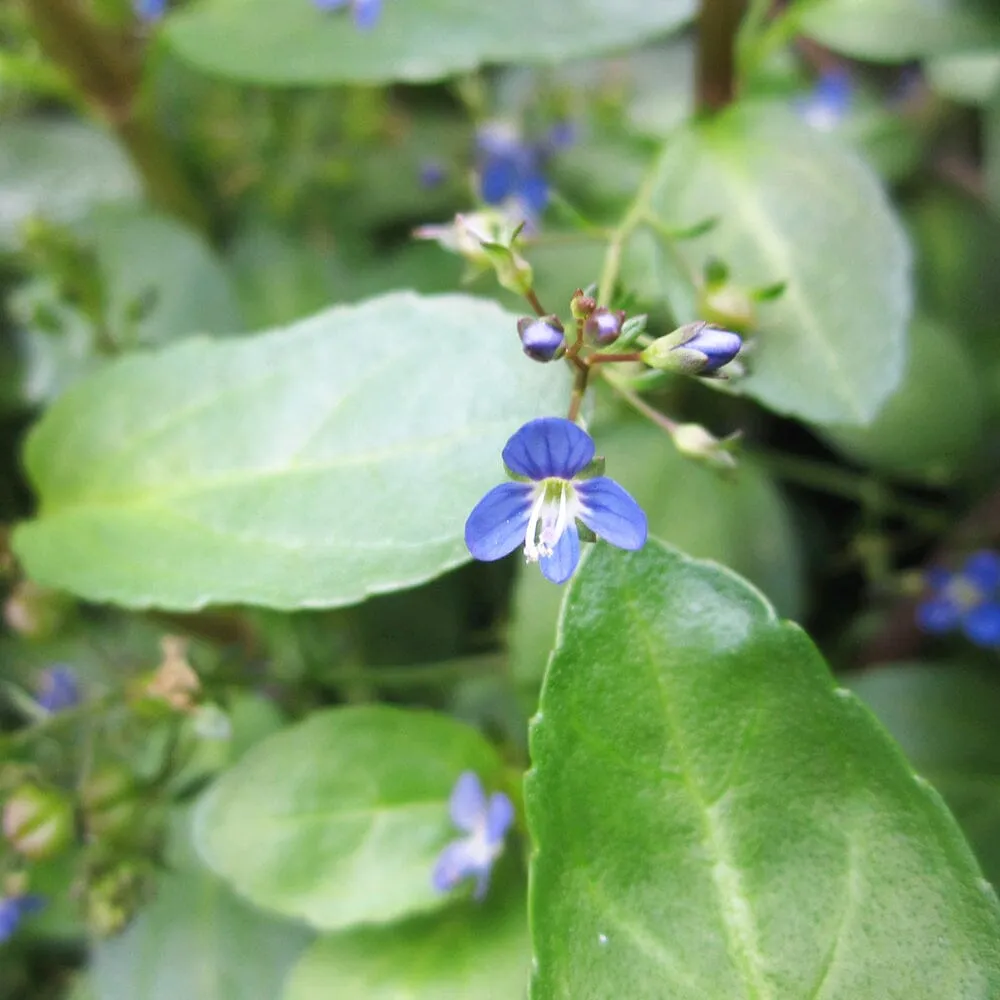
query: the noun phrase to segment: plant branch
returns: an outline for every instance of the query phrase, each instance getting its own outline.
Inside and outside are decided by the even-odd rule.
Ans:
[[[696,86],[697,107],[700,113],[713,113],[731,104],[736,94],[736,50],[737,38],[746,0],[701,0],[698,35],[698,52]]]

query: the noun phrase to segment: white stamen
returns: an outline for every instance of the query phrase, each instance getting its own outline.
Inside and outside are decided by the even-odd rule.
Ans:
[[[528,562],[537,562],[542,554],[536,542],[540,517],[545,504],[545,493],[543,485],[533,506],[527,527],[525,539],[525,557]]]
[[[539,486],[539,493],[534,502],[526,531],[524,552],[527,562],[535,562],[544,557],[550,556],[562,535],[572,524],[580,505],[569,481],[564,481],[560,484],[558,510],[548,497],[547,483],[543,481]]]

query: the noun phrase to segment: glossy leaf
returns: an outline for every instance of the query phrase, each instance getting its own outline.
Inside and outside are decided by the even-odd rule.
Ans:
[[[994,886],[1000,883],[1000,749],[996,737],[996,723],[1000,713],[1000,682],[993,674],[957,663],[936,664],[891,664],[878,666],[850,680],[851,689],[864,700],[899,743],[915,769],[939,790],[957,817]]]
[[[464,904],[432,917],[421,917],[390,928],[368,929],[320,938],[306,953],[290,975],[282,1000],[387,1000],[518,1000],[525,997],[530,958],[524,891],[510,892],[502,899],[489,898],[485,904]]]
[[[165,38],[181,56],[208,72],[248,81],[271,84],[325,84],[343,82],[431,81],[468,71],[484,64],[549,62],[614,50],[678,28],[690,18],[694,9],[690,0],[665,0],[653,5],[640,0],[622,0],[614,5],[594,5],[584,0],[515,0],[503,5],[480,3],[470,5],[459,0],[387,0],[379,22],[371,31],[358,31],[347,11],[330,14],[311,2],[275,5],[271,0],[204,0],[169,19]]]
[[[902,384],[868,427],[826,428],[823,436],[850,457],[896,477],[942,486],[978,469],[985,439],[986,419],[985,382],[961,341],[945,326],[920,317],[910,327],[911,352]]]
[[[797,627],[780,621],[758,592],[730,573],[652,542],[635,555],[598,546],[569,587],[558,646],[550,664],[531,738],[532,770],[525,785],[528,820],[534,839],[530,915],[536,963],[532,999],[591,997],[760,1000],[985,1000],[1000,991],[1000,907],[938,794],[911,774],[901,754],[854,696],[836,689],[817,650]]]
[[[960,50],[976,50],[1000,42],[1000,21],[989,0],[824,0],[806,0],[793,10],[792,18],[800,31],[836,51],[860,58],[876,61],[901,62],[929,55]]]
[[[139,181],[124,153],[110,137],[92,126],[69,120],[5,121],[0,149],[0,250],[14,249],[20,244],[19,231],[28,219],[38,216],[54,222],[69,222],[81,219],[92,206],[110,201],[136,201],[140,192]]]
[[[716,217],[719,223],[702,236],[675,244],[694,276],[700,274],[709,256],[725,260],[735,282],[752,289],[786,281],[786,290],[778,300],[760,305],[753,351],[748,357],[749,374],[735,386],[770,408],[817,423],[869,423],[900,381],[905,358],[905,330],[910,311],[910,255],[905,235],[875,177],[849,149],[778,107],[744,106],[678,135],[666,145],[650,195],[650,207],[662,225],[675,232]],[[671,253],[655,247],[651,233],[642,232],[632,246],[631,268],[637,270],[642,294],[649,299],[663,295],[658,260],[675,267]]]
[[[41,501],[41,516],[17,529],[15,545],[31,577],[91,599],[180,609],[227,601],[286,607],[341,605],[422,582],[468,559],[462,535],[466,515],[479,498],[502,478],[500,450],[510,434],[526,420],[565,407],[566,373],[525,361],[510,317],[492,303],[457,295],[428,298],[400,292],[350,307],[335,308],[290,327],[237,341],[194,340],[158,354],[122,360],[74,387],[49,411],[29,439],[25,460]]]
[[[457,777],[466,769],[477,772],[488,787],[496,785],[500,764],[494,750],[475,730],[440,715],[375,706],[335,709],[316,714],[256,746],[214,785],[198,810],[197,847],[207,863],[245,897],[260,906],[307,921],[322,929],[337,930],[359,924],[386,922],[444,905],[450,899],[431,888],[431,872],[442,846],[457,835],[448,815],[448,800]]]
[[[805,583],[801,540],[792,513],[776,484],[749,457],[741,456],[738,470],[729,478],[678,454],[666,433],[648,422],[641,422],[594,429],[599,452],[609,458],[608,472],[634,496],[647,513],[650,533],[693,556],[715,559],[743,574],[760,587],[784,614],[796,617],[804,612]],[[564,589],[547,582],[533,565],[519,570],[509,639],[512,670],[518,681],[534,689],[539,682],[553,645]]]
[[[218,880],[202,872],[165,875],[158,880],[156,895],[123,934],[95,945],[91,956],[90,989],[95,1000],[276,1000],[289,968],[308,943],[309,935],[300,927],[273,919],[237,900]]]

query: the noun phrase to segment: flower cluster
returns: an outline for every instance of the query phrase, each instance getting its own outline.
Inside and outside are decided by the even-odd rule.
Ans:
[[[993,649],[1000,648],[1000,554],[984,549],[971,555],[959,571],[954,572],[941,568],[931,570],[925,577],[930,593],[917,607],[917,622],[921,629],[932,634],[943,634],[959,630],[977,646]]]
[[[432,874],[432,884],[439,892],[448,892],[468,878],[475,878],[474,898],[480,900],[486,895],[493,866],[503,851],[505,838],[514,818],[514,808],[509,798],[502,792],[495,793],[487,799],[483,786],[478,776],[472,772],[464,772],[459,778],[452,792],[449,805],[452,823],[468,835],[450,842],[442,851]]]
[[[515,481],[496,486],[476,505],[465,525],[465,542],[474,559],[495,561],[523,545],[526,560],[539,563],[544,577],[559,585],[569,579],[580,560],[580,522],[595,535],[622,549],[636,550],[645,545],[648,519],[637,503],[620,485],[602,474],[601,462],[594,462],[595,446],[592,437],[568,419],[550,417],[533,420],[521,427],[508,441],[502,453],[504,464]]]

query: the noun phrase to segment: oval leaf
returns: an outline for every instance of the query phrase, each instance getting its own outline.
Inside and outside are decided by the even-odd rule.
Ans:
[[[308,950],[291,974],[281,1000],[401,1000],[516,1000],[525,997],[530,958],[523,888],[498,901],[491,898],[485,906],[467,905],[430,918],[419,918],[390,928],[368,929],[321,938]]]
[[[240,893],[261,906],[332,931],[358,924],[385,922],[443,905],[449,898],[433,890],[430,875],[442,846],[457,835],[449,819],[448,800],[458,776],[467,769],[478,773],[488,789],[495,784],[501,766],[494,750],[476,731],[444,716],[380,706],[336,709],[317,714],[258,745],[214,785],[198,808],[196,838],[201,857]]]
[[[370,31],[359,31],[346,10],[330,14],[310,0],[276,4],[271,0],[205,0],[170,18],[165,33],[169,44],[182,56],[208,72],[255,83],[320,85],[339,82],[430,81],[472,70],[485,63],[553,62],[615,49],[638,43],[681,26],[694,14],[693,0],[619,0],[614,4],[594,4],[585,0],[508,0],[507,4],[472,3],[456,0],[387,0],[378,24]]]
[[[953,820],[932,788],[914,778],[897,749],[852,694],[836,690],[822,660],[803,631],[779,620],[757,591],[721,567],[688,559],[654,541],[633,555],[598,546],[570,587],[563,613],[560,642],[550,664],[531,741],[533,768],[526,783],[528,817],[537,847],[532,870],[530,917],[537,966],[532,998],[595,997],[756,1000],[985,1000],[1000,991],[1000,909]]]
[[[719,221],[702,236],[675,244],[696,275],[711,256],[727,262],[737,283],[754,289],[787,282],[783,295],[758,307],[759,326],[748,362],[749,374],[733,385],[770,408],[818,423],[865,424],[871,420],[899,382],[905,358],[905,334],[911,306],[910,254],[905,235],[872,171],[836,138],[819,133],[786,111],[768,106],[746,106],[680,134],[667,145],[650,193],[650,209],[667,229],[681,232],[713,218]],[[632,248],[631,262],[645,296],[663,296],[664,283],[659,272],[670,263],[670,254],[642,232]]]
[[[419,583],[469,559],[462,536],[466,514],[485,491],[502,479],[500,448],[521,422],[565,407],[566,373],[527,362],[520,350],[512,318],[493,303],[458,295],[426,298],[398,292],[354,306],[333,309],[285,329],[234,341],[194,340],[155,355],[127,358],[74,387],[49,411],[29,438],[25,461],[41,499],[41,517],[17,529],[15,546],[32,578],[93,600],[188,610],[213,602],[244,602],[287,608],[352,604],[371,594]]]

